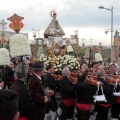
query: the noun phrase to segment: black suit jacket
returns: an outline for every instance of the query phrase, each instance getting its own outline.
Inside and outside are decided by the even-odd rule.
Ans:
[[[45,109],[44,96],[45,98],[44,87],[42,81],[43,80],[41,80],[34,74],[31,76],[30,77],[28,83],[30,95],[31,95],[32,99],[36,109],[37,115],[39,119],[39,120],[43,120],[44,118],[45,113]]]
[[[111,85],[107,83],[107,81],[102,78],[98,78],[98,81],[102,82],[104,84],[103,87],[103,91],[107,100],[106,104],[107,103],[111,103],[109,104],[113,103],[113,95],[114,85]],[[100,92],[99,90],[98,94],[102,94],[101,90]],[[104,101],[104,103],[105,103],[105,102]]]
[[[52,90],[56,90],[57,88],[58,83],[51,74],[52,73],[48,73],[48,71],[44,77],[44,85],[46,89],[47,87]]]
[[[68,76],[63,76],[63,78],[60,82],[60,86],[61,98],[64,99],[71,98],[75,98],[75,85],[73,84],[72,83],[67,77]]]
[[[8,66],[7,65],[4,69],[5,77],[4,76],[5,82],[5,84],[9,85],[11,81],[12,83],[14,80],[14,71]]]
[[[77,82],[76,87],[76,92],[77,102],[80,103],[89,104],[93,103],[93,95],[95,95],[97,88],[98,87],[90,85],[85,82]]]
[[[29,94],[29,92],[25,86],[24,83],[24,81],[18,80],[16,82],[11,85],[10,89],[16,91],[18,93],[19,97],[19,107],[20,117],[21,117],[25,116],[29,118],[29,120],[37,120],[34,108],[32,102],[31,98]]]

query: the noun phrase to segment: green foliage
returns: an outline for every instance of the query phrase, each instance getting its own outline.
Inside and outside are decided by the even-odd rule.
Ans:
[[[79,57],[83,57],[85,54],[86,48],[82,48],[78,50],[78,55]]]

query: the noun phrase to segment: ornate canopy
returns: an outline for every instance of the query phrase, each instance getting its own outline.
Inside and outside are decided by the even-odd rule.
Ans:
[[[57,14],[54,10],[50,12],[50,14],[53,19],[52,20],[46,29],[44,33],[44,37],[47,38],[49,37],[47,36],[61,36],[65,35],[65,34],[60,25],[59,24],[58,19],[57,21],[56,16]]]

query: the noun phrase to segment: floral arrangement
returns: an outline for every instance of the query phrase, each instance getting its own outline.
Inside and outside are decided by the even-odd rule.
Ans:
[[[48,64],[49,66],[50,62],[50,58],[42,54],[40,57],[39,61],[43,61],[44,63],[44,70],[46,73],[46,68]]]
[[[70,68],[71,71],[76,70],[78,70],[80,66],[79,62],[77,60],[74,56],[66,55],[62,56],[60,56],[52,58],[50,57],[44,56],[40,56],[40,59],[39,60],[44,62],[44,64],[45,68],[48,64],[52,63],[54,66],[56,72],[61,72],[62,70],[62,65],[64,64],[68,64]]]
[[[31,51],[30,47],[29,42],[26,36],[22,34],[15,34],[17,35],[13,35],[10,39],[10,53],[11,57],[16,57],[20,56],[31,55]]]
[[[0,65],[9,65],[10,63],[9,51],[5,48],[0,48]]]
[[[54,65],[55,69],[55,71],[59,72],[57,71],[61,72],[62,70],[62,65],[64,64],[68,64],[71,71],[76,70],[78,70],[80,66],[79,62],[77,60],[74,56],[69,55],[65,55],[63,56],[58,56],[56,59],[56,61]]]

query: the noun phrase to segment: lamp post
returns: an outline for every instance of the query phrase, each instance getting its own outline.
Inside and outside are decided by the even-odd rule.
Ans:
[[[105,9],[111,12],[111,63],[112,61],[112,48],[113,36],[113,6],[110,7],[112,8],[106,8],[102,6],[99,6],[99,9]]]

